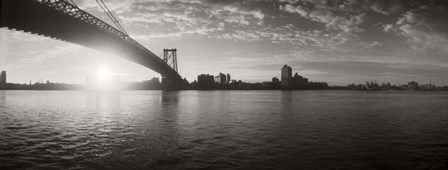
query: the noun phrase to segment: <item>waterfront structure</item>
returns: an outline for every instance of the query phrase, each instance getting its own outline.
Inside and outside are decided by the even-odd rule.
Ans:
[[[277,77],[273,77],[272,79],[272,83],[277,83],[275,84],[280,83],[279,79]]]
[[[214,77],[213,75],[205,74],[200,74],[202,75],[198,75],[198,88],[201,89],[212,89],[214,87],[214,83],[215,83]]]
[[[215,75],[215,83],[222,84],[226,84],[226,75],[220,72],[216,77]]]
[[[0,84],[6,84],[6,71],[2,71],[0,75]]]
[[[413,90],[418,89],[419,85],[417,82],[413,81],[412,81],[408,83],[408,89],[415,89]]]
[[[281,85],[281,83],[279,79],[277,77],[273,77],[271,83],[270,84],[272,89],[280,89]]]
[[[231,77],[229,73],[227,73],[226,80],[226,84],[229,84],[231,80]]]
[[[303,77],[299,75],[297,74],[299,73],[295,73],[293,78],[293,82],[291,82],[295,85],[293,85],[295,90],[296,89],[302,89],[306,87],[308,83],[308,79]]]
[[[290,66],[284,65],[285,66],[281,68],[281,86],[284,87],[290,87],[291,83],[292,75],[292,68]]]

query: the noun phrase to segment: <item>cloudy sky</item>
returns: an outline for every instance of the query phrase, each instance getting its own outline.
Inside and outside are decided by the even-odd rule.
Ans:
[[[325,81],[332,85],[345,85],[349,83],[361,83],[371,80],[396,84],[403,84],[413,80],[423,83],[448,84],[448,6],[446,1],[424,0],[419,1],[405,0],[260,0],[243,1],[221,0],[180,0],[176,1],[164,0],[105,0],[105,2],[131,36],[156,54],[162,54],[162,48],[177,48],[180,73],[190,81],[195,80],[198,74],[207,73],[216,75],[220,72],[232,74],[232,78],[249,82],[268,81],[275,76],[280,77],[280,68],[285,64],[289,65],[297,72],[313,81]],[[0,69],[8,71],[8,82],[23,83],[39,79],[57,82],[84,83],[86,76],[105,66],[120,76],[123,81],[141,81],[160,75],[148,69],[125,59],[102,52],[75,45],[30,34],[0,28]],[[110,23],[94,0],[74,0],[80,8]]]

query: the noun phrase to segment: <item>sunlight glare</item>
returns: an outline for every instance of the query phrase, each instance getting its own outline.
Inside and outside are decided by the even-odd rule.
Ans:
[[[97,77],[98,81],[102,82],[107,81],[111,79],[112,74],[108,69],[107,67],[101,67],[97,72]]]
[[[88,90],[97,90],[101,91],[106,90],[120,90],[121,88],[121,81],[119,76],[120,75],[113,72],[107,67],[103,65],[104,66],[99,66],[96,71],[87,77],[86,86]]]

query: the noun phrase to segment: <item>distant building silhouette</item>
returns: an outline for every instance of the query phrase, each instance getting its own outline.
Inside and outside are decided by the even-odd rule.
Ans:
[[[220,72],[216,77],[215,75],[215,83],[222,84],[226,84],[227,83],[226,78],[227,78],[226,75]]]
[[[304,89],[306,87],[308,83],[308,79],[303,77],[299,75],[297,74],[299,73],[295,73],[293,79],[293,83],[292,81],[294,89]]]
[[[280,83],[279,79],[277,77],[273,77],[272,79],[272,83],[276,83],[274,84]]]
[[[0,75],[0,84],[6,84],[6,71],[2,71]]]
[[[412,81],[408,83],[408,88],[410,89],[414,89],[414,90],[419,88],[419,84],[417,82],[413,81]]]
[[[229,73],[227,73],[226,80],[226,84],[229,84],[231,81],[231,77]]]
[[[281,86],[285,88],[286,88],[290,87],[291,83],[292,75],[292,68],[290,66],[284,65],[284,67],[282,67],[281,72]]]
[[[198,75],[198,88],[202,90],[210,89],[214,88],[214,84],[215,82],[214,77],[213,75],[205,74],[200,74],[202,75]]]

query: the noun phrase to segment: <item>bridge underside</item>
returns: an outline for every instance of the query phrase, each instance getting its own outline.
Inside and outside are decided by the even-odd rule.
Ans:
[[[166,89],[178,89],[183,82],[181,76],[156,55],[140,45],[140,47],[134,44],[124,40],[119,37],[98,28],[96,25],[88,23],[78,18],[73,17],[63,12],[50,7],[45,4],[31,0],[1,0],[0,27],[5,27],[9,29],[14,29],[19,31],[23,31],[64,41],[77,44],[85,47],[103,51],[122,57],[144,66],[161,74],[169,82]]]

